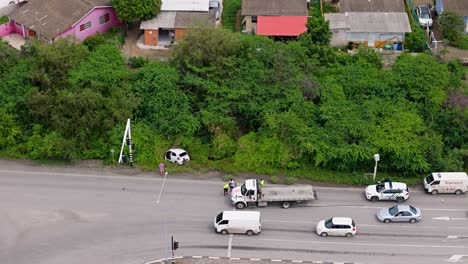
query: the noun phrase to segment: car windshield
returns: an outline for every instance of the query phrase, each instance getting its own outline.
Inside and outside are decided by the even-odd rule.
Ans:
[[[325,227],[327,228],[331,228],[333,225],[331,217],[330,219],[326,220],[325,223]]]
[[[425,19],[429,19],[430,17],[429,9],[426,7],[421,7],[421,15],[420,13],[421,18]]]
[[[411,206],[410,205],[410,209],[413,214],[416,214],[417,212],[416,208],[415,208]]]
[[[389,211],[390,215],[394,216],[395,215],[398,213],[398,210],[397,206],[392,206],[394,207],[389,208]]]
[[[222,211],[221,213],[217,215],[216,219],[216,223],[219,223],[222,219],[223,215]]]
[[[242,195],[246,195],[247,190],[245,184],[245,182],[241,187],[241,193]]]
[[[429,185],[430,184],[434,181],[434,178],[431,173],[430,175],[426,176],[426,181]]]
[[[385,186],[384,188],[384,184],[377,184],[376,187],[376,191],[378,192],[382,192],[380,191],[384,190]]]
[[[188,155],[187,154],[187,152],[183,152],[178,155],[181,157]]]

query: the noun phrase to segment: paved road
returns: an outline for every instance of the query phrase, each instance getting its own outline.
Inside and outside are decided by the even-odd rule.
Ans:
[[[317,188],[319,200],[307,206],[284,209],[277,207],[260,208],[263,223],[262,234],[255,236],[229,235],[225,236],[214,233],[212,225],[213,218],[219,211],[232,209],[230,203],[222,195],[222,181],[218,180],[183,179],[170,175],[165,179],[148,174],[128,176],[106,172],[37,166],[19,166],[0,160],[0,264],[23,264],[33,260],[35,264],[113,263],[140,264],[169,255],[169,241],[172,234],[181,246],[175,255],[186,256],[190,255],[250,258],[371,263],[442,263],[450,259],[468,264],[468,195],[447,195],[431,196],[416,190],[411,190],[411,198],[407,203],[423,208],[423,221],[415,224],[381,224],[374,217],[377,208],[392,206],[389,202],[373,203],[364,200],[362,189],[346,188]],[[314,232],[316,221],[333,216],[352,216],[358,225],[358,235],[353,238],[318,237]]]

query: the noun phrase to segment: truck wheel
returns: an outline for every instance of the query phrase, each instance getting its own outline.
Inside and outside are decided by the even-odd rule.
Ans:
[[[282,208],[286,209],[290,207],[291,205],[291,203],[289,202],[283,202],[282,204]]]
[[[320,236],[325,237],[329,236],[328,235],[326,232],[322,232],[320,235]]]
[[[455,195],[459,195],[463,193],[462,192],[461,190],[456,190],[455,193]]]
[[[404,202],[404,198],[402,197],[398,197],[396,200],[397,203],[401,203]]]
[[[411,223],[415,223],[416,221],[416,219],[410,219],[409,223],[410,222]]]
[[[438,190],[432,190],[431,194],[433,195],[437,195],[438,194]]]
[[[347,233],[346,236],[348,238],[350,238],[354,236],[352,233]]]
[[[379,200],[377,196],[372,196],[370,200],[372,202],[377,202]]]
[[[384,223],[390,223],[392,221],[389,219],[384,219]]]
[[[223,235],[227,235],[228,233],[228,231],[224,229],[223,230],[222,229],[220,233]]]
[[[236,204],[236,208],[239,209],[244,209],[245,208],[245,204],[241,202],[239,202]]]
[[[254,233],[252,230],[248,230],[246,233],[247,236],[251,236],[255,234]]]

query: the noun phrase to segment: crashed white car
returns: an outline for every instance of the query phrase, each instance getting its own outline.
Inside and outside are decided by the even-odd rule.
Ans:
[[[190,158],[188,154],[185,150],[181,149],[170,149],[166,152],[165,156],[165,160],[181,165],[186,163],[186,162],[190,161]]]

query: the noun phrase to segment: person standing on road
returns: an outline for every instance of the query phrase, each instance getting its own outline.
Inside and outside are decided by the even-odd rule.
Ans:
[[[159,169],[161,177],[163,175],[164,175],[165,172],[164,167],[165,166],[163,162],[162,161],[159,165]]]
[[[229,181],[229,187],[231,194],[234,187],[235,187],[235,183],[233,179],[231,178]]]
[[[225,184],[223,190],[224,188],[224,195],[225,197],[228,193],[228,191],[230,186],[229,183],[227,183]]]
[[[259,183],[260,187],[263,187],[265,182],[264,181],[262,178]]]

